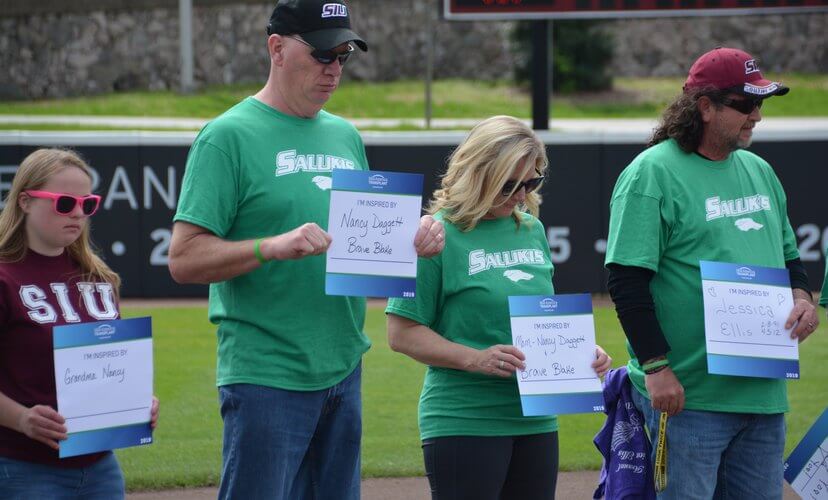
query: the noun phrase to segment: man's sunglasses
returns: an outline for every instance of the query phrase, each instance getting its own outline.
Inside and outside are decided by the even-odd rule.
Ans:
[[[721,104],[746,115],[751,114],[756,109],[762,107],[763,101],[762,99],[755,99],[749,98],[741,99],[737,99],[725,97],[719,100]]]
[[[35,190],[26,190],[26,194],[33,197],[53,200],[53,207],[55,212],[60,215],[68,216],[73,212],[76,206],[80,205],[84,215],[89,216],[93,215],[98,209],[101,201],[101,196],[92,194],[80,197],[66,194]]]
[[[344,66],[350,56],[354,51],[354,46],[349,43],[345,52],[337,52],[333,49],[325,50],[316,49],[310,44],[298,36],[288,36],[288,37],[298,41],[312,48],[311,56],[320,63],[324,65],[332,64],[335,60],[339,61],[340,66]]]
[[[538,189],[545,177],[538,175],[540,176],[522,182],[518,182],[514,180],[508,180],[503,186],[501,193],[504,197],[508,197],[524,188],[525,188],[527,194],[533,192]],[[540,174],[540,171],[536,169],[536,173]]]

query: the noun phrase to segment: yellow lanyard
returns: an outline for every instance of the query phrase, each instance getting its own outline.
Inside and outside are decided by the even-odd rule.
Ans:
[[[655,488],[657,492],[664,491],[667,485],[667,451],[666,440],[667,414],[662,412],[660,415],[657,445],[654,476],[655,482]]]

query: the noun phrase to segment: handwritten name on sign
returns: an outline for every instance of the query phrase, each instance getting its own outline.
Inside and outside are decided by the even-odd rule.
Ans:
[[[328,229],[333,241],[327,253],[326,268],[326,294],[337,295],[398,296],[414,297],[417,257],[413,242],[420,220],[421,204],[422,174],[334,170],[333,176]]]
[[[588,294],[509,297],[513,345],[522,351],[525,357],[525,369],[519,370],[516,374],[524,415],[542,415],[601,411],[603,407],[600,381],[591,365],[595,358],[595,337],[591,298]]]
[[[545,379],[563,376],[573,376],[578,375],[576,367],[569,362],[571,355],[581,347],[587,340],[584,334],[572,331],[573,324],[569,322],[536,322],[532,323],[533,333],[528,335],[519,334],[514,337],[514,345],[523,351],[533,353],[532,359],[534,366],[527,365],[526,369],[519,371],[520,380]],[[543,357],[539,356],[542,351]]]
[[[384,216],[373,211],[369,213],[357,210],[352,207],[342,216],[339,227],[347,234],[347,245],[345,249],[348,254],[375,254],[394,255],[394,249],[392,245],[393,239],[384,237],[391,235],[394,229],[404,226],[405,218],[398,215]],[[365,207],[369,206],[376,207],[386,206],[390,209],[396,208],[397,202],[389,201],[381,202],[377,200],[367,200],[357,199],[357,207]]]
[[[701,261],[702,289],[704,307],[706,343],[708,355],[708,368],[710,373],[777,378],[798,378],[798,345],[796,340],[790,338],[790,330],[783,327],[793,307],[793,299],[787,270],[757,266]]]

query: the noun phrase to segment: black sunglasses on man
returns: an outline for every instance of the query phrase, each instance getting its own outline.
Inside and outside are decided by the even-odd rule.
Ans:
[[[311,56],[320,63],[326,65],[332,64],[335,60],[339,61],[340,66],[344,66],[344,65],[354,50],[354,46],[348,42],[345,52],[338,52],[334,49],[324,50],[316,49],[310,44],[298,36],[288,35],[288,37],[304,44],[312,48]]]
[[[721,104],[746,115],[751,114],[756,109],[762,107],[763,99],[748,98],[740,99],[725,97],[717,101]]]

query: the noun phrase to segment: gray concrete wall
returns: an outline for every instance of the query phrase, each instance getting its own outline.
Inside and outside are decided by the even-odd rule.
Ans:
[[[39,1],[3,0],[0,16],[0,99],[56,97],[90,94],[119,90],[176,88],[179,81],[178,0],[43,0]],[[804,15],[610,20],[604,22],[605,31],[614,38],[615,53],[612,71],[619,76],[682,75],[692,60],[706,50],[720,44],[742,47],[758,56],[764,69],[782,72],[825,72],[828,68],[828,13]],[[447,22],[437,18],[441,1],[387,0],[350,0],[354,27],[370,44],[369,54],[357,54],[349,63],[346,78],[368,80],[420,79],[424,77],[429,19],[434,21],[435,78],[459,77],[486,80],[511,78],[516,55],[511,40],[512,22]],[[264,82],[268,68],[264,29],[274,3],[250,0],[195,0],[193,36],[196,85]]]
[[[606,28],[615,40],[613,70],[615,74],[629,76],[669,76],[685,74],[693,60],[703,53],[717,46],[729,46],[741,48],[758,58],[762,71],[818,73],[828,72],[828,12],[790,15],[752,15],[721,17],[662,18],[654,19],[628,19],[606,22]]]

